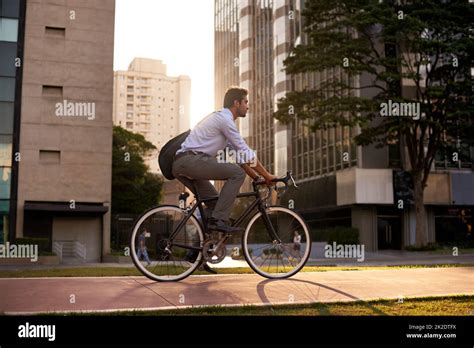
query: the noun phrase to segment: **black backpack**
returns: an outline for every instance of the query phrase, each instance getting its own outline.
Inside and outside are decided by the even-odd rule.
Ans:
[[[172,180],[175,178],[172,173],[172,167],[174,159],[175,154],[180,148],[182,144],[190,133],[192,130],[188,130],[188,131],[184,132],[169,140],[161,149],[159,154],[158,159],[159,166],[163,175],[167,179]]]

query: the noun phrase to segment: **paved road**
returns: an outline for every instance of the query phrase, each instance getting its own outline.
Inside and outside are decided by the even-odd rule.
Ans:
[[[366,300],[379,298],[420,297],[432,295],[474,294],[474,267],[463,268],[431,268],[361,271],[341,271],[301,273],[288,280],[268,280],[257,275],[224,275],[192,276],[183,281],[174,283],[156,283],[144,277],[36,278],[21,278],[0,279],[0,312],[7,314],[27,314],[56,311],[97,311],[139,309],[158,309],[205,305],[280,304]]]

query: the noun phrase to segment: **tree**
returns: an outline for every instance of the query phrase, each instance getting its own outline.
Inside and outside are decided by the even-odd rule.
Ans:
[[[284,123],[292,122],[296,117],[313,130],[335,125],[360,126],[362,131],[354,139],[359,146],[373,144],[380,148],[390,142],[399,142],[408,153],[408,160],[404,167],[411,172],[414,186],[414,201],[416,217],[416,245],[421,246],[427,243],[426,213],[424,205],[424,191],[437,152],[449,145],[447,139],[467,141],[464,145],[471,146],[474,132],[471,115],[473,111],[471,69],[473,58],[472,18],[474,18],[474,5],[466,1],[452,1],[322,0],[305,2],[306,7],[303,13],[307,43],[294,47],[290,55],[284,62],[287,73],[295,75],[303,73],[320,72],[339,67],[343,70],[344,78],[330,79],[320,84],[318,88],[290,92],[279,101],[275,117]],[[388,106],[396,107],[420,107],[418,117],[382,117]]]
[[[148,172],[148,168],[145,164],[143,158],[156,148],[153,144],[147,141],[142,135],[130,132],[118,126],[114,126],[113,133],[112,187],[112,214],[125,213],[129,213],[138,214],[155,205],[159,204],[163,183],[163,179],[157,174]]]

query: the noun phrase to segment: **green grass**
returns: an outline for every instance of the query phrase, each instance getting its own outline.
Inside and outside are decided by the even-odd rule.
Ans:
[[[458,255],[467,254],[474,254],[474,247],[466,245],[465,243],[460,243],[460,245],[447,245],[435,243],[429,243],[423,247],[409,246],[405,247],[405,251],[418,252],[422,252],[425,254],[435,254],[450,255],[454,256],[453,253],[454,252],[453,248],[456,247]]]
[[[429,297],[421,298],[405,298],[401,304],[396,300],[383,300],[348,302],[322,303],[295,305],[255,306],[229,307],[202,307],[157,311],[131,311],[100,313],[96,315],[153,316],[265,316],[382,316],[461,316],[474,315],[474,295],[460,295],[458,296]],[[70,315],[82,315],[75,313],[70,313]]]
[[[43,269],[19,270],[0,270],[0,278],[7,278],[48,277],[92,277],[115,276],[139,276],[143,275],[134,267],[95,267]],[[379,266],[355,267],[324,266],[318,267],[312,266],[304,267],[302,272],[317,272],[340,271],[384,270],[410,268],[468,267],[473,267],[473,265],[463,264],[441,264],[437,265],[415,265],[393,266]],[[254,274],[253,270],[247,267],[243,268],[222,268],[216,269],[219,274]],[[193,275],[207,275],[210,273],[199,271],[195,271]]]
[[[453,256],[453,248],[451,247],[442,247],[444,248],[428,251],[427,250],[426,254],[447,255],[449,255]],[[459,248],[458,251],[458,255],[461,255],[474,254],[474,248]]]

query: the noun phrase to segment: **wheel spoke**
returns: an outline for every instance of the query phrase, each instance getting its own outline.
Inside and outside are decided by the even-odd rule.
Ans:
[[[248,227],[244,236],[244,246],[249,249],[252,249],[252,255],[247,251],[247,259],[251,267],[258,273],[269,278],[283,278],[297,273],[304,265],[309,257],[310,246],[310,237],[308,228],[302,219],[294,212],[288,209],[281,207],[270,207],[267,211],[268,216],[279,238],[280,243],[275,244],[266,227],[263,216],[259,213],[251,219]]]
[[[151,210],[140,217],[133,229],[132,238],[132,245],[135,249],[138,247],[142,248],[144,243],[150,257],[151,264],[150,267],[146,267],[141,260],[137,260],[136,254],[132,252],[132,257],[136,266],[143,274],[152,279],[160,281],[170,281],[182,279],[189,275],[197,268],[198,264],[199,250],[193,249],[198,246],[203,239],[202,231],[200,225],[195,217],[187,217],[185,212],[177,207],[171,206],[162,206]],[[179,230],[175,229],[184,221],[184,223]],[[148,235],[142,234],[146,228]],[[173,240],[168,239],[174,234]]]

